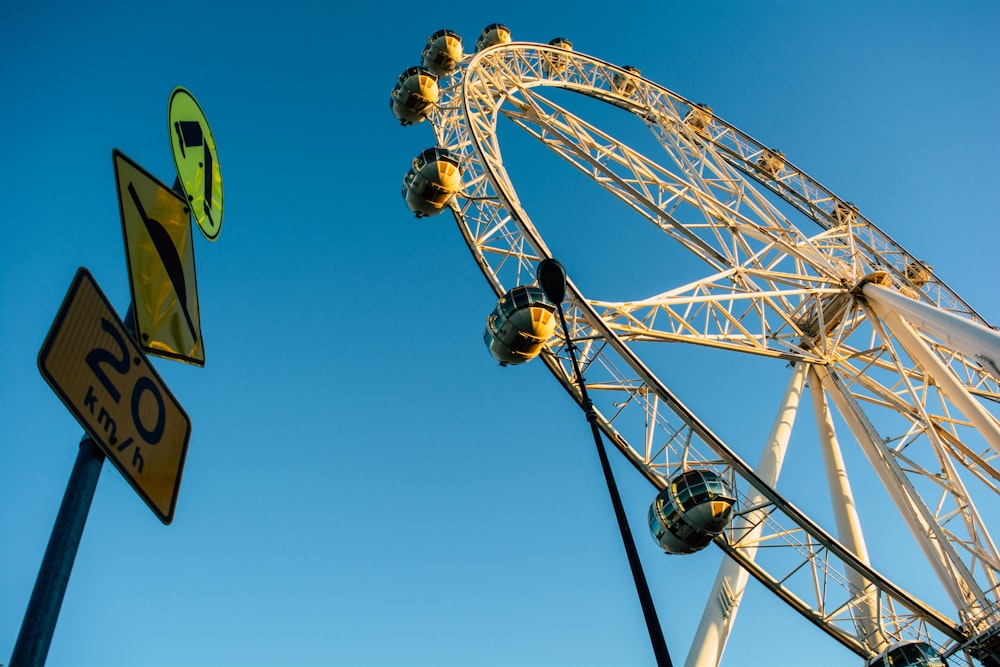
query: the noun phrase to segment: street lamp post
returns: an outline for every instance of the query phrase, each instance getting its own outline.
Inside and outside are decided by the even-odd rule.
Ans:
[[[658,667],[672,667],[672,663],[632,535],[613,474],[597,421],[597,414],[587,392],[563,310],[562,303],[565,297],[566,275],[564,267],[557,260],[546,258],[539,263],[537,271],[538,281],[546,296],[556,307],[580,393],[582,405],[590,426],[617,520],[633,577],[644,615],[652,646]]]

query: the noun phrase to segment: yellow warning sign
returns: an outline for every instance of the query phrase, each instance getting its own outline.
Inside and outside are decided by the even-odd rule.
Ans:
[[[191,428],[188,416],[135,343],[89,272],[81,267],[76,275],[39,354],[38,361],[41,374],[88,433],[159,518],[169,525],[174,514]]]
[[[222,176],[215,142],[206,118],[194,97],[185,88],[179,87],[172,91],[168,105],[168,120],[172,151],[179,182],[185,193],[199,227],[209,241],[215,241],[221,230],[223,210]]]
[[[203,366],[205,359],[201,331],[190,210],[184,198],[161,182],[118,150],[113,155],[138,343],[148,353]]]

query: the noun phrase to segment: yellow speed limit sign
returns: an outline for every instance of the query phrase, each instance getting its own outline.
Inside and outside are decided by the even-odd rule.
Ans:
[[[179,183],[183,189],[199,228],[210,241],[216,241],[221,230],[223,211],[223,199],[222,176],[215,142],[206,118],[199,105],[190,92],[182,87],[177,87],[172,91],[168,105],[168,121],[172,152]]]
[[[88,270],[81,268],[77,273],[39,354],[38,363],[41,374],[82,426],[163,523],[169,524],[173,517],[191,430],[190,419],[153,367],[142,353]]]

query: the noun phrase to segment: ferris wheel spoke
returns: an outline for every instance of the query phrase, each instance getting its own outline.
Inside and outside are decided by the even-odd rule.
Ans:
[[[639,154],[555,104],[533,94],[526,97],[531,103],[511,98],[515,111],[500,111],[607,190],[641,212],[663,230],[717,267],[737,265],[761,252],[760,247],[778,247],[793,256],[799,256],[835,276],[839,273],[836,263],[816,250],[815,246],[781,216],[734,172],[721,172],[711,179],[700,176],[700,170],[690,168],[687,180],[665,170],[654,161]],[[684,219],[683,223],[677,221],[675,213],[682,204],[699,215],[701,220]],[[693,230],[707,229],[708,235],[694,236]],[[712,195],[713,190],[722,193],[722,198]],[[701,160],[706,165],[717,165],[709,160]]]
[[[919,285],[919,298],[941,309],[963,315],[979,322],[984,321],[969,306],[931,274],[921,272],[922,263],[893,242],[888,236],[860,214],[854,206],[841,200],[786,161],[783,155],[776,159],[776,154],[733,127],[713,119],[708,125],[713,128],[725,126],[725,130],[714,132],[713,144],[724,158],[742,172],[747,174],[828,230],[846,236],[853,253],[861,253],[870,266],[889,271],[904,282],[911,281],[915,273],[922,275]],[[672,122],[663,123],[668,114],[651,115],[650,127],[666,147],[673,135]]]
[[[751,281],[752,271],[741,271],[736,282],[724,276],[713,277],[650,299],[621,302],[592,302],[593,306],[618,334],[630,340],[647,341],[681,341],[795,360],[799,359],[819,362],[824,359],[800,341],[806,336],[802,329],[804,319],[794,317],[792,303],[803,302],[823,294],[832,294],[838,291],[815,285],[788,286],[762,280],[763,285],[754,285]]]
[[[701,226],[711,232],[707,238],[694,233],[691,226],[679,225],[669,213],[687,200],[689,204],[694,201],[694,187],[666,171],[662,171],[655,163],[608,139],[600,143],[596,142],[592,135],[576,132],[566,123],[559,123],[559,116],[544,119],[537,115],[516,114],[508,111],[505,115],[575,167],[594,178],[601,186],[639,211],[659,228],[716,268],[731,266],[734,260],[727,255],[725,245],[712,242],[718,238],[713,221]],[[608,168],[612,165],[617,166],[621,173]],[[581,130],[581,125],[577,124],[575,130]],[[562,116],[569,113],[561,110]]]

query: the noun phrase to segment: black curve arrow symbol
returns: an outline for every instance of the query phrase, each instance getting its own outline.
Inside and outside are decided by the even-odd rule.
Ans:
[[[204,211],[213,229],[215,228],[216,224],[212,216],[213,173],[214,163],[209,147],[206,142],[203,149],[204,153],[204,203],[203,205]]]
[[[168,277],[179,299],[180,305],[194,340],[199,340],[187,303],[187,291],[182,262],[169,234],[160,222],[155,219],[148,217],[133,184],[129,182],[128,189],[131,197],[143,221],[166,271]]]

